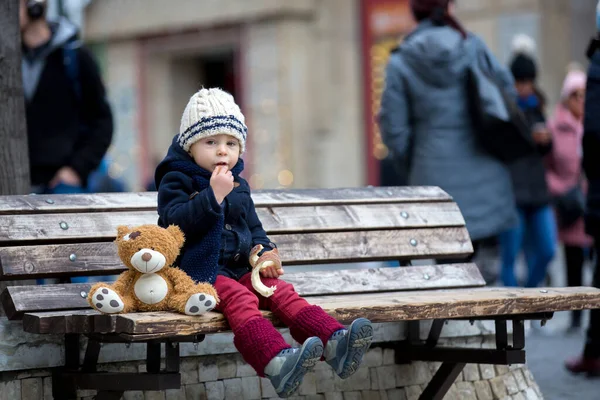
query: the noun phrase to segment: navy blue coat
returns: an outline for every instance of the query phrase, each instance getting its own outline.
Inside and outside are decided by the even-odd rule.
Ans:
[[[276,247],[268,238],[257,215],[251,196],[250,188],[246,180],[234,173],[235,188],[225,199],[222,205],[218,204],[211,187],[200,190],[190,176],[178,171],[169,170],[169,162],[175,160],[183,160],[194,163],[193,159],[173,141],[166,158],[157,167],[155,178],[158,189],[158,210],[159,216],[158,225],[163,226],[174,224],[181,228],[186,238],[186,243],[182,250],[182,254],[191,246],[200,241],[217,221],[219,215],[224,214],[224,227],[222,231],[220,248],[214,250],[219,252],[218,273],[237,280],[250,271],[249,254],[253,246],[261,243],[268,251]],[[194,277],[191,270],[186,272]]]

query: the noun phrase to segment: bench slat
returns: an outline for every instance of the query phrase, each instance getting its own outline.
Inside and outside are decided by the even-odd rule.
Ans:
[[[371,293],[404,290],[423,290],[444,288],[475,287],[485,286],[485,282],[479,270],[475,264],[452,264],[448,265],[424,266],[416,266],[408,268],[383,268],[364,270],[356,269],[352,270],[320,271],[303,272],[284,275],[286,280],[293,284],[297,292],[304,296],[328,295],[358,293]]]
[[[254,191],[252,196],[256,206],[289,206],[312,205],[341,204],[362,204],[408,202],[452,201],[452,197],[438,187],[428,186],[405,186],[403,187],[377,187],[355,188],[321,189],[266,190]]]
[[[418,320],[460,318],[525,314],[593,308],[600,308],[600,289],[584,287],[534,289],[500,288],[460,289],[447,290],[353,295],[308,297],[310,303],[319,305],[345,325],[358,317],[366,317],[375,322],[395,322],[405,320]],[[114,326],[114,332],[130,334],[164,334],[170,336],[223,332],[229,329],[222,314],[213,312],[197,317],[192,317],[174,313],[140,313],[111,316],[104,316],[93,310],[25,314],[23,322],[25,331],[33,333],[88,333],[93,322],[83,323],[83,318],[92,321],[98,317],[111,321],[103,326]],[[266,311],[264,315],[272,319],[277,326],[283,326]]]
[[[421,228],[426,227],[463,227],[465,223],[458,206],[454,203],[446,203],[422,203],[331,206],[257,208],[257,213],[262,222],[264,228],[269,234],[284,233],[386,229]],[[155,224],[158,217],[156,211],[133,211],[127,212],[76,213],[0,216],[0,243],[39,240],[49,241],[64,240],[105,241],[114,239],[118,225],[128,225]]]
[[[306,299],[312,304],[320,305],[331,315],[345,324],[359,317],[367,317],[373,322],[390,322],[402,320],[421,320],[519,314],[561,311],[600,307],[600,289],[579,287],[568,288],[548,288],[546,293],[541,293],[539,289],[522,289],[496,288],[443,290],[439,293],[421,292],[368,294],[336,296],[310,297]],[[132,334],[139,334],[165,332],[176,332],[180,334],[192,334],[198,332],[219,332],[227,328],[222,315],[217,313],[204,317],[190,317],[180,314],[166,313],[140,314],[117,315],[117,331]]]
[[[375,204],[365,205],[283,207],[257,208],[257,213],[267,233],[285,233],[331,231],[416,228],[431,227],[460,227],[465,225],[464,219],[456,203],[448,202],[436,203]]]
[[[125,211],[156,210],[157,206],[157,192],[126,192],[124,193],[104,193],[82,194],[54,195],[22,195],[0,196],[0,215],[38,214],[45,213],[93,212],[104,211]]]
[[[450,258],[463,258],[471,254],[473,250],[468,231],[464,228],[445,228],[367,231],[332,233],[323,233],[291,235],[273,235],[272,237],[282,252],[290,253],[285,256],[297,260],[299,264],[309,263],[313,260],[327,260],[327,262],[359,262],[385,260],[404,260]]]
[[[442,255],[446,258],[454,256],[458,257],[471,254],[472,248],[466,228],[424,228],[420,229],[364,231],[337,233],[317,233],[270,235],[271,239],[278,245],[283,262],[290,265],[298,265],[316,263],[335,263],[428,258],[435,258]],[[37,246],[20,246],[0,248],[0,280],[4,280],[64,276],[107,275],[123,272],[124,268],[116,253],[116,245],[111,242]],[[70,260],[72,253],[76,258],[75,262]],[[411,244],[412,239],[416,240],[415,245]]]
[[[284,279],[294,285],[297,292],[304,296],[344,293],[359,293],[422,289],[435,289],[451,287],[469,287],[484,286],[485,282],[475,264],[453,264],[449,265],[425,266],[406,268],[387,268],[363,270],[357,269],[352,270],[316,271],[286,274]],[[90,307],[85,298],[92,284],[64,284],[33,286],[10,286],[1,295],[3,306],[9,319],[20,318],[23,313],[41,311],[85,309]]]
[[[117,225],[156,224],[158,217],[156,211],[133,211],[131,212],[116,212],[77,214],[62,213],[64,214],[10,215],[0,216],[0,245],[9,245],[16,244],[20,241],[35,241],[41,243],[55,241],[105,241],[115,239]]]
[[[310,189],[269,190],[258,190],[253,192],[252,197],[256,206],[261,207],[284,205],[362,204],[373,203],[380,203],[442,201],[452,201],[451,197],[438,187],[376,187],[372,188]],[[50,195],[0,196],[0,214],[27,214],[77,212],[90,212],[128,210],[128,211],[156,209],[156,192],[141,192],[139,193],[109,193],[87,194]]]
[[[25,332],[48,333],[89,333],[94,332],[93,324],[93,316],[98,315],[96,311],[91,308],[86,310],[53,311],[51,312],[41,312],[26,314],[23,321],[23,328]],[[77,319],[76,323],[72,322]]]

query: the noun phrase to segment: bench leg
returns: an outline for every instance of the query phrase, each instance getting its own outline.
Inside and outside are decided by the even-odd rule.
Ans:
[[[77,393],[76,386],[72,380],[64,377],[64,372],[69,371],[78,371],[80,364],[80,334],[65,334],[65,367],[56,369],[52,374],[52,394],[54,399],[66,400],[77,399]]]
[[[97,372],[97,363],[99,355],[101,348],[101,342],[95,339],[91,338],[88,341],[88,343],[85,354],[82,368],[82,372]]]
[[[77,400],[77,389],[88,390],[98,390],[95,400],[112,400],[121,399],[125,391],[132,390],[142,390],[159,391],[171,389],[177,389],[181,387],[180,365],[180,342],[191,342],[196,343],[204,340],[204,335],[194,335],[157,340],[139,341],[147,344],[146,357],[146,373],[109,372],[97,372],[97,365],[102,343],[131,343],[130,340],[123,339],[115,335],[108,335],[96,334],[88,336],[88,343],[82,364],[80,358],[80,334],[65,334],[65,366],[53,371],[52,380],[52,394],[54,399],[61,400]],[[165,343],[165,368],[161,370],[161,353],[162,343]]]
[[[167,342],[165,345],[165,372],[179,372],[180,368],[180,350],[179,343],[175,342]]]
[[[65,378],[63,374],[64,370],[62,369],[58,369],[52,372],[52,393],[53,399],[58,400],[77,400],[77,391],[75,386],[71,380]]]
[[[466,364],[464,363],[455,363],[445,362],[440,367],[419,398],[421,400],[442,400]]]
[[[161,342],[147,342],[147,348],[146,367],[148,373],[159,373],[161,365]]]

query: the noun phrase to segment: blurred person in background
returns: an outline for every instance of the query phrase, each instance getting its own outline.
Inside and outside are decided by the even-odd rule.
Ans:
[[[82,193],[87,191],[89,176],[100,164],[111,142],[113,130],[112,114],[106,98],[105,89],[101,79],[98,67],[91,54],[79,41],[77,28],[64,18],[54,23],[46,20],[47,0],[20,0],[19,18],[22,44],[22,69],[25,100],[32,192],[42,194]],[[114,277],[77,277],[72,282],[85,282],[114,279]]]
[[[589,185],[587,195],[586,210],[584,218],[586,232],[594,238],[595,244],[596,261],[593,286],[600,288],[600,257],[598,256],[600,248],[600,104],[600,2],[599,0],[596,15],[597,33],[590,43],[588,52],[591,62],[588,70],[585,101],[583,145],[583,166]],[[587,331],[586,342],[583,351],[579,356],[567,361],[565,365],[568,370],[574,373],[585,373],[591,376],[600,376],[600,308],[590,311],[590,324]]]
[[[501,276],[503,285],[511,287],[519,286],[515,273],[515,265],[520,252],[524,250],[528,271],[527,277],[524,283],[525,287],[537,287],[544,281],[549,265],[555,255],[557,238],[555,218],[550,203],[550,196],[547,188],[543,158],[552,148],[551,134],[547,127],[544,112],[544,97],[536,86],[537,68],[533,55],[535,51],[535,41],[526,35],[517,35],[512,42],[513,53],[509,68],[515,80],[515,87],[518,93],[517,104],[523,112],[530,127],[537,147],[536,152],[509,163],[515,196],[515,201],[519,215],[519,223],[499,236],[499,241],[501,252]]]
[[[379,122],[383,140],[391,153],[393,160],[408,171],[408,184],[438,186],[450,194],[458,204],[465,219],[476,253],[483,243],[514,225],[517,221],[510,175],[505,165],[482,148],[474,128],[467,97],[467,69],[476,61],[475,53],[484,53],[490,61],[489,70],[505,90],[516,96],[513,80],[508,70],[500,64],[480,38],[470,32],[466,32],[454,16],[454,0],[411,0],[410,6],[418,25],[392,53],[386,69],[386,83],[382,98]]]
[[[559,103],[549,124],[553,144],[552,150],[546,157],[546,177],[549,190],[554,199],[555,209],[559,230],[559,241],[564,244],[564,249],[568,286],[582,286],[583,267],[586,253],[593,243],[592,237],[586,235],[583,216],[585,183],[581,164],[583,155],[582,150],[584,104],[586,80],[586,74],[579,70],[571,70],[567,74],[562,87]],[[572,311],[571,322],[571,331],[581,326],[581,310]]]
[[[79,41],[77,28],[63,17],[57,22],[46,21],[47,0],[20,0],[19,20],[21,29],[23,86],[25,96],[32,191],[36,193],[77,193],[85,191],[89,174],[98,167],[111,142],[113,130],[112,116],[98,67],[91,54]]]

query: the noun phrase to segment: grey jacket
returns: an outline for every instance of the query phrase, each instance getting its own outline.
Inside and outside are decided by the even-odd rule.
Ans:
[[[466,89],[466,70],[478,52],[485,51],[489,56],[491,71],[506,89],[514,93],[514,83],[508,70],[501,66],[482,41],[470,32],[465,40],[459,32],[447,26],[436,26],[426,20],[417,27],[392,54],[386,70],[386,85],[382,98],[379,122],[383,140],[397,162],[405,164],[409,171],[409,185],[438,186],[449,193],[460,207],[472,240],[482,239],[494,236],[509,228],[517,222],[515,203],[509,171],[505,165],[487,153],[480,147],[469,116]]]

